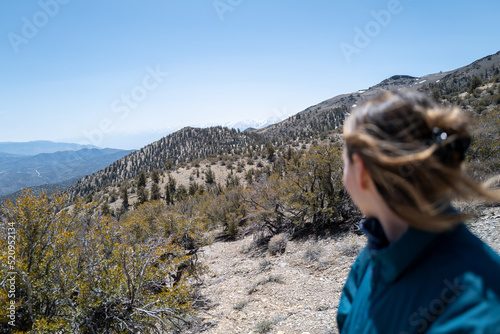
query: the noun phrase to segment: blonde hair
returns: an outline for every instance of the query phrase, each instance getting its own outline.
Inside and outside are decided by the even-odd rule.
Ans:
[[[437,231],[446,230],[465,219],[467,215],[457,213],[451,210],[450,202],[452,198],[469,199],[476,197],[489,201],[499,201],[500,197],[498,193],[487,190],[485,186],[478,184],[464,174],[463,165],[465,154],[471,140],[471,134],[469,129],[470,119],[457,108],[445,108],[438,105],[422,94],[412,91],[399,91],[397,92],[385,92],[363,104],[353,111],[344,124],[344,136],[349,160],[355,152],[361,157],[377,188],[391,210],[404,219],[409,225],[426,230]]]

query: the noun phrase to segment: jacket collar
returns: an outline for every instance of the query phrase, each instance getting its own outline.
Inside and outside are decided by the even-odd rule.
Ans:
[[[368,240],[367,247],[375,263],[379,265],[378,273],[380,276],[379,278],[388,283],[394,281],[409,267],[411,263],[417,260],[424,250],[440,233],[430,232],[411,227],[397,240],[391,244],[388,241],[381,225],[377,219],[373,218],[367,218],[360,224],[360,229],[367,236]]]

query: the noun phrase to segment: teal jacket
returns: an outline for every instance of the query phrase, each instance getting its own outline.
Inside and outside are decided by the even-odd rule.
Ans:
[[[338,310],[337,321],[340,333],[379,333],[383,334],[402,333],[500,333],[500,257],[492,250],[475,236],[462,223],[446,233],[433,233],[411,228],[396,242],[389,244],[380,224],[376,219],[368,218],[362,223],[361,228],[368,238],[367,247],[361,252],[353,265],[343,290]]]

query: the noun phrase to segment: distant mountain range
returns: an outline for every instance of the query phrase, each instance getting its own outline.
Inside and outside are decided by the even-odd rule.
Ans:
[[[235,122],[231,122],[223,124],[223,126],[228,128],[237,129],[243,131],[250,129],[261,129],[280,122],[286,119],[292,115],[288,114],[283,114],[281,115],[276,115],[264,120],[257,121],[255,120],[250,120]]]
[[[17,142],[0,142],[0,157],[4,157],[8,154],[20,156],[29,156],[36,155],[42,153],[53,153],[61,151],[74,151],[83,149],[87,149],[98,148],[91,145],[81,145],[73,143],[66,143],[49,141],[39,140],[41,141]]]
[[[22,143],[0,143],[0,195],[7,195],[27,187],[64,183],[69,186],[68,180],[73,180],[71,183],[84,176],[96,172],[133,151],[128,150],[85,148],[81,149],[82,145],[66,143],[57,143],[45,141]],[[27,154],[41,151],[52,153]],[[59,149],[71,149],[63,151]]]

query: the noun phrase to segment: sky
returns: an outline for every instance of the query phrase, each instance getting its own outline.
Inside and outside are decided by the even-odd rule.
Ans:
[[[137,149],[185,126],[203,126],[250,120],[260,120],[294,114],[334,96],[370,87],[393,75],[400,74],[419,76],[458,68],[500,50],[499,1],[425,0],[340,1],[332,0],[105,0],[4,0],[0,4],[0,141],[52,140],[128,149]]]

